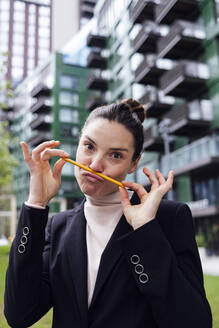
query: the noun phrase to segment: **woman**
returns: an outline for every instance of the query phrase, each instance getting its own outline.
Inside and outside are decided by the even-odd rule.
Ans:
[[[127,174],[131,173],[136,169],[143,146],[143,132],[144,108],[136,101],[129,99],[116,104],[101,107],[91,112],[83,128],[77,151],[76,160],[96,171],[123,182],[128,191],[85,171],[76,166],[75,175],[85,198],[82,204],[72,210],[57,214],[48,223],[46,237],[44,232],[48,216],[48,203],[58,190],[61,179],[61,171],[65,161],[61,159],[70,155],[57,148],[59,141],[47,141],[37,147],[30,153],[26,144],[21,142],[25,160],[30,170],[30,188],[29,199],[23,206],[16,235],[11,250],[6,282],[5,301],[5,316],[12,327],[28,327],[38,320],[53,306],[53,328],[85,327],[100,328],[124,327],[129,328],[182,328],[211,328],[211,312],[205,295],[201,265],[195,241],[191,214],[189,208],[184,204],[160,199],[171,189],[174,172],[170,171],[167,181],[157,169],[155,175],[146,168],[142,169],[152,184],[151,191],[147,192],[140,184],[124,181]],[[55,156],[61,157],[55,164],[52,172],[48,161]]]

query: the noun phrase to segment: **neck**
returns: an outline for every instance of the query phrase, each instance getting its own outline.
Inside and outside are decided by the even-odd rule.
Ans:
[[[91,205],[98,206],[104,206],[116,204],[120,204],[121,203],[120,198],[120,194],[119,190],[118,190],[114,192],[104,196],[98,197],[94,197],[86,195],[85,194],[87,202],[91,204]]]

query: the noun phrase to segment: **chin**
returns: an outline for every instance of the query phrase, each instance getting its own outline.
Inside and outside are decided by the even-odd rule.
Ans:
[[[113,186],[110,188],[104,188],[104,187],[102,184],[101,186],[95,185],[86,185],[88,184],[80,186],[81,191],[85,194],[92,197],[101,197],[106,196],[118,190],[118,188]]]

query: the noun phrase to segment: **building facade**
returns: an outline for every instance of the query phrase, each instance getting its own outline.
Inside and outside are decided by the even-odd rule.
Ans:
[[[19,82],[20,82],[47,58],[51,51],[52,46],[51,27],[51,0],[35,0],[31,1],[27,0],[0,0],[0,53],[6,53],[8,56],[7,79],[12,82],[13,87],[17,86]]]
[[[85,87],[85,83],[87,76],[87,69],[69,61],[63,54],[56,53],[40,68],[31,76],[23,81],[15,90],[15,103],[13,123],[11,128],[14,136],[20,141],[23,140],[27,142],[31,151],[34,147],[47,140],[60,140],[61,148],[68,152],[72,158],[75,158],[76,151],[82,122],[84,122],[86,116],[85,105],[87,94]],[[74,167],[68,163],[63,167],[62,178],[62,183],[58,193],[52,205],[52,211],[56,211],[60,210],[60,205],[64,200],[66,203],[65,207],[71,208],[82,197],[74,177]],[[15,168],[14,177],[14,191],[17,197],[17,206],[20,210],[22,203],[28,198],[29,182],[29,171],[23,159],[22,152],[18,142],[13,150],[14,156],[19,160],[19,166]],[[57,158],[52,161],[52,166]]]
[[[123,98],[132,97],[144,104],[147,110],[147,118],[144,123],[144,150],[137,171],[127,178],[142,184],[147,187],[148,183],[141,169],[146,166],[153,171],[158,168],[166,175],[171,168],[175,170],[174,190],[167,197],[188,203],[193,213],[197,234],[204,237],[206,247],[215,252],[219,252],[219,208],[218,204],[219,194],[219,124],[218,91],[219,84],[218,5],[217,0],[149,0],[145,1],[137,0],[99,0],[95,6],[93,23],[88,27],[87,46],[81,48],[80,56],[86,58],[86,64],[79,67],[62,66],[62,74],[58,72],[58,58],[53,65],[53,87],[48,91],[43,85],[28,90],[35,102],[29,105],[29,114],[28,128],[22,130],[24,134],[30,131],[30,135],[22,138],[34,146],[47,138],[61,139],[63,148],[71,153],[73,158],[76,147],[75,136],[88,112],[100,105],[112,102]],[[59,196],[64,195],[68,201],[68,207],[74,205],[81,196],[75,183],[72,168],[66,165],[63,174],[63,183],[65,187],[61,187]],[[41,99],[41,88],[52,95],[52,116],[46,118],[48,107]],[[74,88],[78,83],[74,76],[79,69],[82,83],[75,95]],[[68,109],[79,108],[78,114]],[[81,37],[74,44],[76,48]],[[45,116],[41,118],[42,108]],[[27,179],[24,174],[24,186]],[[22,85],[17,93],[22,92]],[[28,88],[31,83],[25,82]],[[19,203],[26,197],[22,196]],[[76,125],[73,120],[79,120]],[[66,117],[67,122],[61,121]],[[61,77],[64,71],[66,76]],[[70,54],[65,58],[71,58]]]
[[[212,0],[192,1],[178,0],[119,1],[107,0],[98,2],[96,10],[97,25],[87,41],[91,49],[87,65],[93,71],[93,75],[89,77],[87,84],[88,88],[96,91],[95,105],[123,98],[132,97],[137,99],[144,104],[147,110],[147,119],[144,124],[145,143],[141,161],[134,177],[136,181],[146,186],[147,182],[141,168],[145,165],[153,170],[158,168],[166,175],[171,168],[175,170],[175,179],[173,191],[169,196],[177,200],[189,203],[195,220],[197,233],[205,237],[206,246],[218,253],[219,247],[219,209],[218,205],[219,195],[219,143],[218,130],[219,126],[218,89],[218,61],[219,57],[218,36],[219,29],[218,20],[218,1]],[[105,46],[98,46],[98,38],[105,36]]]

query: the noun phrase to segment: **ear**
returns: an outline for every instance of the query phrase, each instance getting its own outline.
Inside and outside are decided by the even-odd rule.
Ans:
[[[141,156],[140,154],[136,160],[132,162],[131,166],[128,172],[128,174],[133,173],[136,169],[139,161],[141,157]]]

